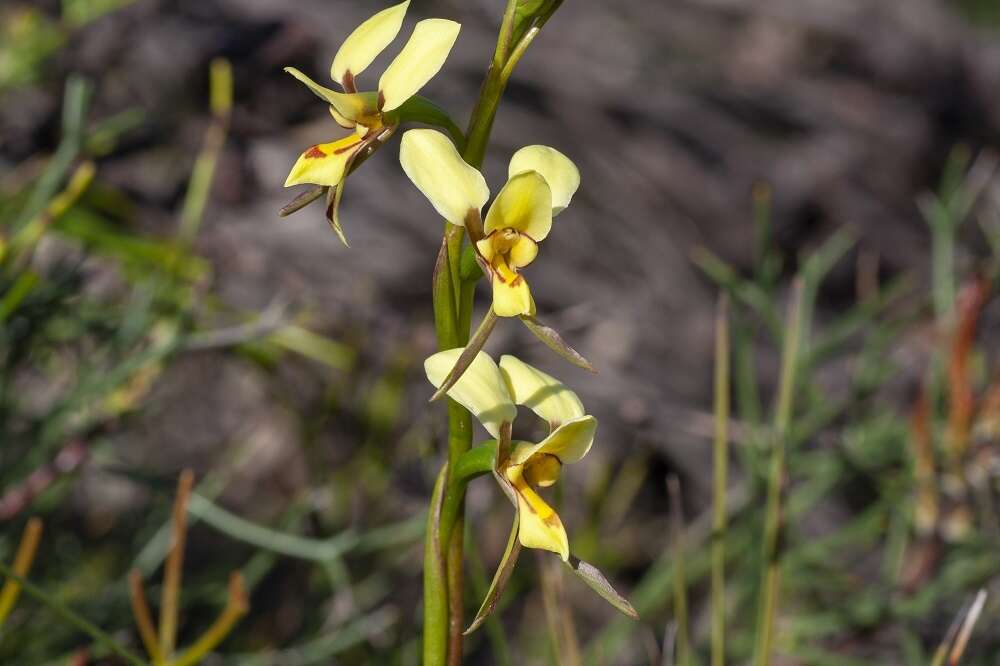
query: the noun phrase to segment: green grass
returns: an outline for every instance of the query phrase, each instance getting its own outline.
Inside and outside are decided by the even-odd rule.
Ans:
[[[155,587],[168,547],[173,476],[119,459],[115,442],[146,411],[155,384],[187,355],[211,350],[277,384],[282,366],[308,367],[323,395],[308,413],[295,415],[310,476],[267,520],[240,515],[222,503],[253,451],[246,441],[219,442],[219,462],[200,477],[190,507],[191,547],[200,566],[186,572],[181,633],[186,642],[211,622],[226,596],[225,572],[241,570],[252,599],[250,614],[220,651],[222,664],[414,663],[420,650],[411,610],[399,601],[400,589],[417,590],[419,543],[426,518],[406,489],[410,477],[429,478],[430,425],[409,413],[405,394],[420,361],[408,346],[375,364],[363,364],[365,349],[308,328],[308,315],[277,306],[264,313],[237,312],[198,290],[213,267],[193,251],[228,122],[225,96],[215,91],[205,148],[197,159],[174,237],[152,238],[130,233],[119,218],[130,202],[102,181],[99,161],[144,120],[137,110],[105,119],[91,117],[93,84],[74,76],[65,85],[61,143],[39,172],[0,193],[0,231],[8,242],[26,228],[42,230],[22,244],[9,243],[0,264],[0,489],[21,488],[75,442],[85,445],[91,470],[141,488],[149,495],[148,510],[105,525],[81,525],[73,506],[80,466],[60,471],[9,520],[0,538],[0,561],[9,563],[26,516],[41,516],[49,527],[18,604],[0,630],[0,663],[62,663],[84,647],[95,661],[115,653],[139,654],[125,580],[133,566]],[[926,663],[954,647],[945,630],[978,591],[1000,577],[997,534],[981,528],[955,543],[929,542],[915,528],[911,405],[891,387],[906,369],[893,351],[919,326],[937,325],[942,340],[951,335],[959,289],[971,278],[956,261],[956,249],[968,234],[985,236],[993,254],[982,261],[983,273],[998,287],[1000,241],[969,223],[984,185],[982,165],[957,148],[936,193],[920,201],[930,238],[933,283],[925,294],[908,275],[879,284],[832,317],[816,321],[827,275],[856,256],[857,233],[842,229],[803,257],[787,257],[774,244],[768,187],[756,187],[746,223],[753,225],[754,265],[743,271],[703,248],[691,258],[730,304],[717,329],[717,436],[714,442],[714,506],[689,516],[670,539],[655,540],[648,560],[604,537],[636,520],[667,520],[668,505],[652,505],[649,488],[661,485],[649,453],[598,468],[585,527],[574,534],[579,550],[624,588],[643,620],[578,618],[586,663],[606,664],[674,624],[681,626],[681,663],[776,663],[778,655],[811,664]],[[538,620],[538,572],[518,566],[495,615],[468,642],[470,657],[507,665],[550,650],[547,631]],[[12,65],[10,40],[0,45],[0,88],[39,80],[67,29],[93,17],[83,4],[67,2],[59,29],[33,18],[26,38],[34,47]],[[64,244],[121,274],[121,286],[112,297],[91,294],[81,259],[39,264],[31,254],[42,239]],[[930,431],[942,461],[950,404],[947,344],[923,360],[933,395]],[[1000,646],[989,630],[1000,618],[996,601],[988,598],[962,664],[987,665]],[[470,607],[486,592],[491,565],[469,538]],[[330,427],[359,443],[332,465],[319,444]],[[941,547],[937,562],[908,589],[903,575],[922,548]],[[784,371],[776,395],[760,381],[761,359],[782,355]],[[973,363],[973,385],[980,394],[991,375],[989,350],[979,349]],[[1000,24],[996,3],[968,1],[969,14],[985,24]],[[92,160],[98,167],[90,187],[73,192],[73,175]],[[29,400],[21,387],[59,387],[42,405]],[[816,519],[832,506],[844,509],[817,534]],[[846,376],[835,390],[822,379],[833,367]],[[367,526],[356,525],[353,511],[364,507]]]

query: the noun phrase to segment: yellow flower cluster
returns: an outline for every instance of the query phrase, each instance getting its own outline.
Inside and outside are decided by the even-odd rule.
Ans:
[[[563,466],[581,460],[593,446],[598,420],[586,413],[577,395],[557,379],[507,354],[498,363],[481,350],[499,317],[518,317],[544,343],[574,364],[591,370],[589,363],[562,341],[561,337],[534,317],[536,306],[523,270],[537,258],[540,243],[551,233],[554,218],[568,207],[581,182],[577,166],[557,149],[542,145],[528,145],[515,152],[508,165],[507,181],[493,199],[484,175],[464,159],[461,150],[475,154],[445,113],[416,94],[442,67],[459,33],[459,24],[438,18],[418,22],[407,44],[382,74],[376,91],[358,92],[356,79],[398,35],[409,3],[404,2],[370,17],[349,36],[333,59],[331,75],[343,91],[324,88],[294,68],[288,71],[328,104],[334,120],[352,133],[338,140],[311,146],[301,154],[291,171],[285,185],[310,184],[328,187],[328,216],[343,240],[336,209],[348,174],[390,138],[403,122],[422,122],[447,129],[450,136],[431,128],[407,130],[402,136],[399,157],[403,172],[449,225],[445,245],[444,297],[435,291],[435,300],[452,316],[457,302],[470,293],[463,288],[478,279],[477,264],[491,284],[492,307],[468,345],[434,354],[425,361],[426,376],[438,390],[434,398],[447,395],[474,415],[495,440],[466,453],[475,459],[472,475],[491,472],[516,509],[509,545],[483,605],[469,631],[477,627],[492,610],[522,546],[556,552],[579,576],[624,613],[635,616],[632,608],[593,567],[571,557],[567,532],[558,514],[537,492],[557,482]],[[548,435],[538,442],[514,440],[511,431],[519,406],[527,407],[548,424]],[[462,259],[449,240],[457,237],[459,251],[468,236]]]

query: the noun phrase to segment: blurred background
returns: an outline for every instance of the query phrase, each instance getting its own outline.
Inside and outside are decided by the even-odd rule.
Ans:
[[[745,664],[752,650],[762,561],[760,548],[774,409],[792,281],[801,283],[801,344],[787,438],[782,591],[775,642],[776,664],[927,664],[980,588],[989,594],[961,663],[1000,664],[1000,530],[994,506],[1000,499],[1000,304],[994,298],[1000,258],[1000,6],[993,0],[619,0],[567,0],[521,61],[500,109],[483,172],[496,193],[516,148],[541,142],[567,153],[580,168],[583,185],[528,272],[540,316],[599,368],[595,376],[568,366],[513,321],[501,321],[487,349],[512,353],[566,380],[601,423],[593,454],[565,472],[556,497],[575,554],[600,566],[642,615],[627,621],[546,557],[524,552],[495,620],[467,640],[468,664],[659,664],[660,643],[688,627],[697,663],[707,663],[712,479],[714,319],[720,293],[730,294],[732,397],[727,599],[730,661]],[[321,103],[281,69],[294,65],[322,83],[342,38],[385,3],[344,0],[6,0],[0,8],[0,219],[4,242],[0,304],[0,557],[10,563],[30,516],[45,525],[30,576],[46,599],[22,597],[0,632],[3,664],[123,663],[59,613],[69,607],[134,651],[142,652],[129,604],[128,571],[137,568],[156,607],[177,477],[187,467],[194,471],[179,642],[192,643],[224,606],[229,572],[242,570],[251,608],[209,664],[418,664],[424,511],[441,459],[445,422],[423,375],[422,360],[435,349],[430,282],[442,224],[399,168],[396,139],[350,177],[340,211],[350,249],[331,232],[319,203],[283,219],[276,212],[298,193],[281,185],[301,150],[341,135]],[[405,28],[430,15],[461,21],[462,34],[441,74],[423,90],[464,126],[491,56],[504,3],[499,0],[413,0]],[[505,544],[512,511],[493,482],[479,481],[469,493],[469,614],[476,608]],[[220,57],[232,64],[233,105],[210,101],[210,64]],[[672,524],[667,475],[680,479],[684,527]]]

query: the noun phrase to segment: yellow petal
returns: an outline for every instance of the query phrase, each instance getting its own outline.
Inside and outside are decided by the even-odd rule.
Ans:
[[[442,133],[429,129],[416,129],[405,132],[401,140],[400,161],[404,171],[414,184],[432,204],[438,213],[450,223],[464,226],[466,217],[471,209],[478,213],[489,197],[489,189],[481,173],[463,160],[452,142]]]
[[[335,81],[344,82],[345,73],[355,77],[369,66],[374,60],[396,37],[400,29],[409,4],[409,0],[380,11],[365,21],[346,38],[332,61],[331,76]]]
[[[538,246],[536,242],[522,233],[515,242],[510,251],[509,257],[511,266],[516,269],[524,267],[530,264],[536,258],[538,251]]]
[[[580,184],[580,174],[574,163],[565,155],[551,147],[540,145],[532,145],[520,149],[512,157],[509,166],[509,177],[529,171],[534,171],[542,175],[550,187],[552,200],[552,215],[556,215],[567,207]]]
[[[535,313],[534,303],[526,280],[521,275],[508,272],[506,278],[498,274],[492,275],[493,307],[495,314],[502,317],[511,317]]]
[[[578,396],[559,380],[511,355],[504,355],[500,361],[499,367],[507,383],[510,394],[516,404],[526,406],[550,424],[550,429],[555,430],[561,424],[583,417],[586,412]]]
[[[557,553],[567,562],[569,557],[569,547],[566,531],[558,515],[523,479],[521,466],[516,466],[507,470],[507,475],[517,493],[519,521],[519,542],[525,547],[548,550]]]
[[[397,57],[393,60],[381,76],[379,83],[380,108],[384,111],[394,110],[419,91],[442,67],[460,31],[460,23],[443,19],[426,19],[417,23],[409,40]]]
[[[353,134],[335,142],[316,145],[303,152],[293,166],[285,183],[285,187],[306,183],[327,186],[336,186],[343,180],[349,160],[362,142],[361,138]]]
[[[341,116],[333,106],[329,106],[328,109],[331,115],[337,124],[346,129],[353,129],[357,126],[355,122]]]
[[[533,455],[530,460],[523,466],[523,473],[530,486],[545,488],[553,485],[558,479],[561,473],[562,463],[559,458],[553,455],[545,454]]]
[[[533,456],[546,454],[556,457],[562,464],[572,464],[583,458],[589,451],[593,443],[597,426],[597,420],[593,416],[588,415],[563,423],[541,442],[536,444],[526,443],[519,443],[512,453],[510,459],[510,464],[520,464],[527,463]]]
[[[551,192],[544,178],[538,172],[530,171],[515,176],[508,181],[498,195],[489,210],[485,222],[484,231],[488,234],[497,229],[511,228],[526,234],[536,241],[541,241],[547,236],[551,228],[552,220]]]
[[[526,235],[517,233],[511,234],[514,238],[512,243],[507,238],[508,234],[501,231],[494,231],[476,243],[479,253],[486,262],[491,263],[498,254],[505,255],[504,263],[505,273],[508,271],[512,272],[531,263],[537,255],[539,245]]]
[[[493,240],[493,236],[492,234],[476,242],[476,246],[480,254],[486,262],[491,263],[495,255]]]
[[[494,438],[499,438],[500,425],[505,422],[512,423],[516,415],[516,408],[508,394],[507,387],[498,367],[491,357],[481,351],[451,389],[447,392],[448,396],[472,412]],[[437,353],[426,359],[424,366],[427,377],[436,388],[440,387],[462,353],[462,347]]]
[[[341,119],[348,121],[356,121],[377,113],[377,108],[372,104],[375,100],[370,93],[343,93],[332,90],[318,84],[296,68],[286,66],[286,71],[309,88],[312,92],[332,106]]]

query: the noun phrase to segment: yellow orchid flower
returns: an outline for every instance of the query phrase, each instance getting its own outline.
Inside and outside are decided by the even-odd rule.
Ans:
[[[550,486],[558,480],[563,465],[580,461],[592,447],[598,421],[586,413],[577,395],[556,379],[510,355],[502,356],[499,365],[486,353],[480,351],[467,370],[448,392],[450,397],[471,411],[491,435],[500,440],[495,467],[495,476],[517,509],[518,539],[522,546],[556,552],[568,563],[570,557],[568,540],[564,526],[555,511],[535,490]],[[517,405],[526,406],[549,424],[549,434],[540,442],[510,441],[510,428],[515,418]],[[463,351],[459,348],[436,353],[425,361],[425,371],[432,385],[439,387]]]
[[[441,133],[430,129],[407,130],[401,142],[400,161],[408,177],[448,222],[466,227],[482,265],[490,277],[493,293],[493,309],[496,315],[508,317],[534,314],[535,308],[528,284],[519,271],[534,260],[538,252],[538,244],[550,233],[553,217],[567,207],[580,182],[579,172],[571,160],[554,148],[538,145],[523,147],[510,160],[508,180],[488,210],[484,225],[481,210],[490,196],[483,175],[463,160],[451,141]]]
[[[343,93],[321,86],[297,69],[290,67],[284,69],[327,103],[332,116],[339,125],[355,132],[343,138],[310,146],[300,155],[286,179],[285,187],[308,184],[338,188],[332,204],[332,222],[337,233],[345,240],[336,215],[343,182],[352,169],[369,156],[390,138],[399,125],[401,108],[441,69],[457,38],[461,27],[457,22],[443,19],[426,19],[418,22],[405,46],[382,74],[376,91],[358,92],[356,79],[398,35],[409,4],[408,0],[374,14],[352,32],[337,51],[331,66],[331,77],[341,86]]]

